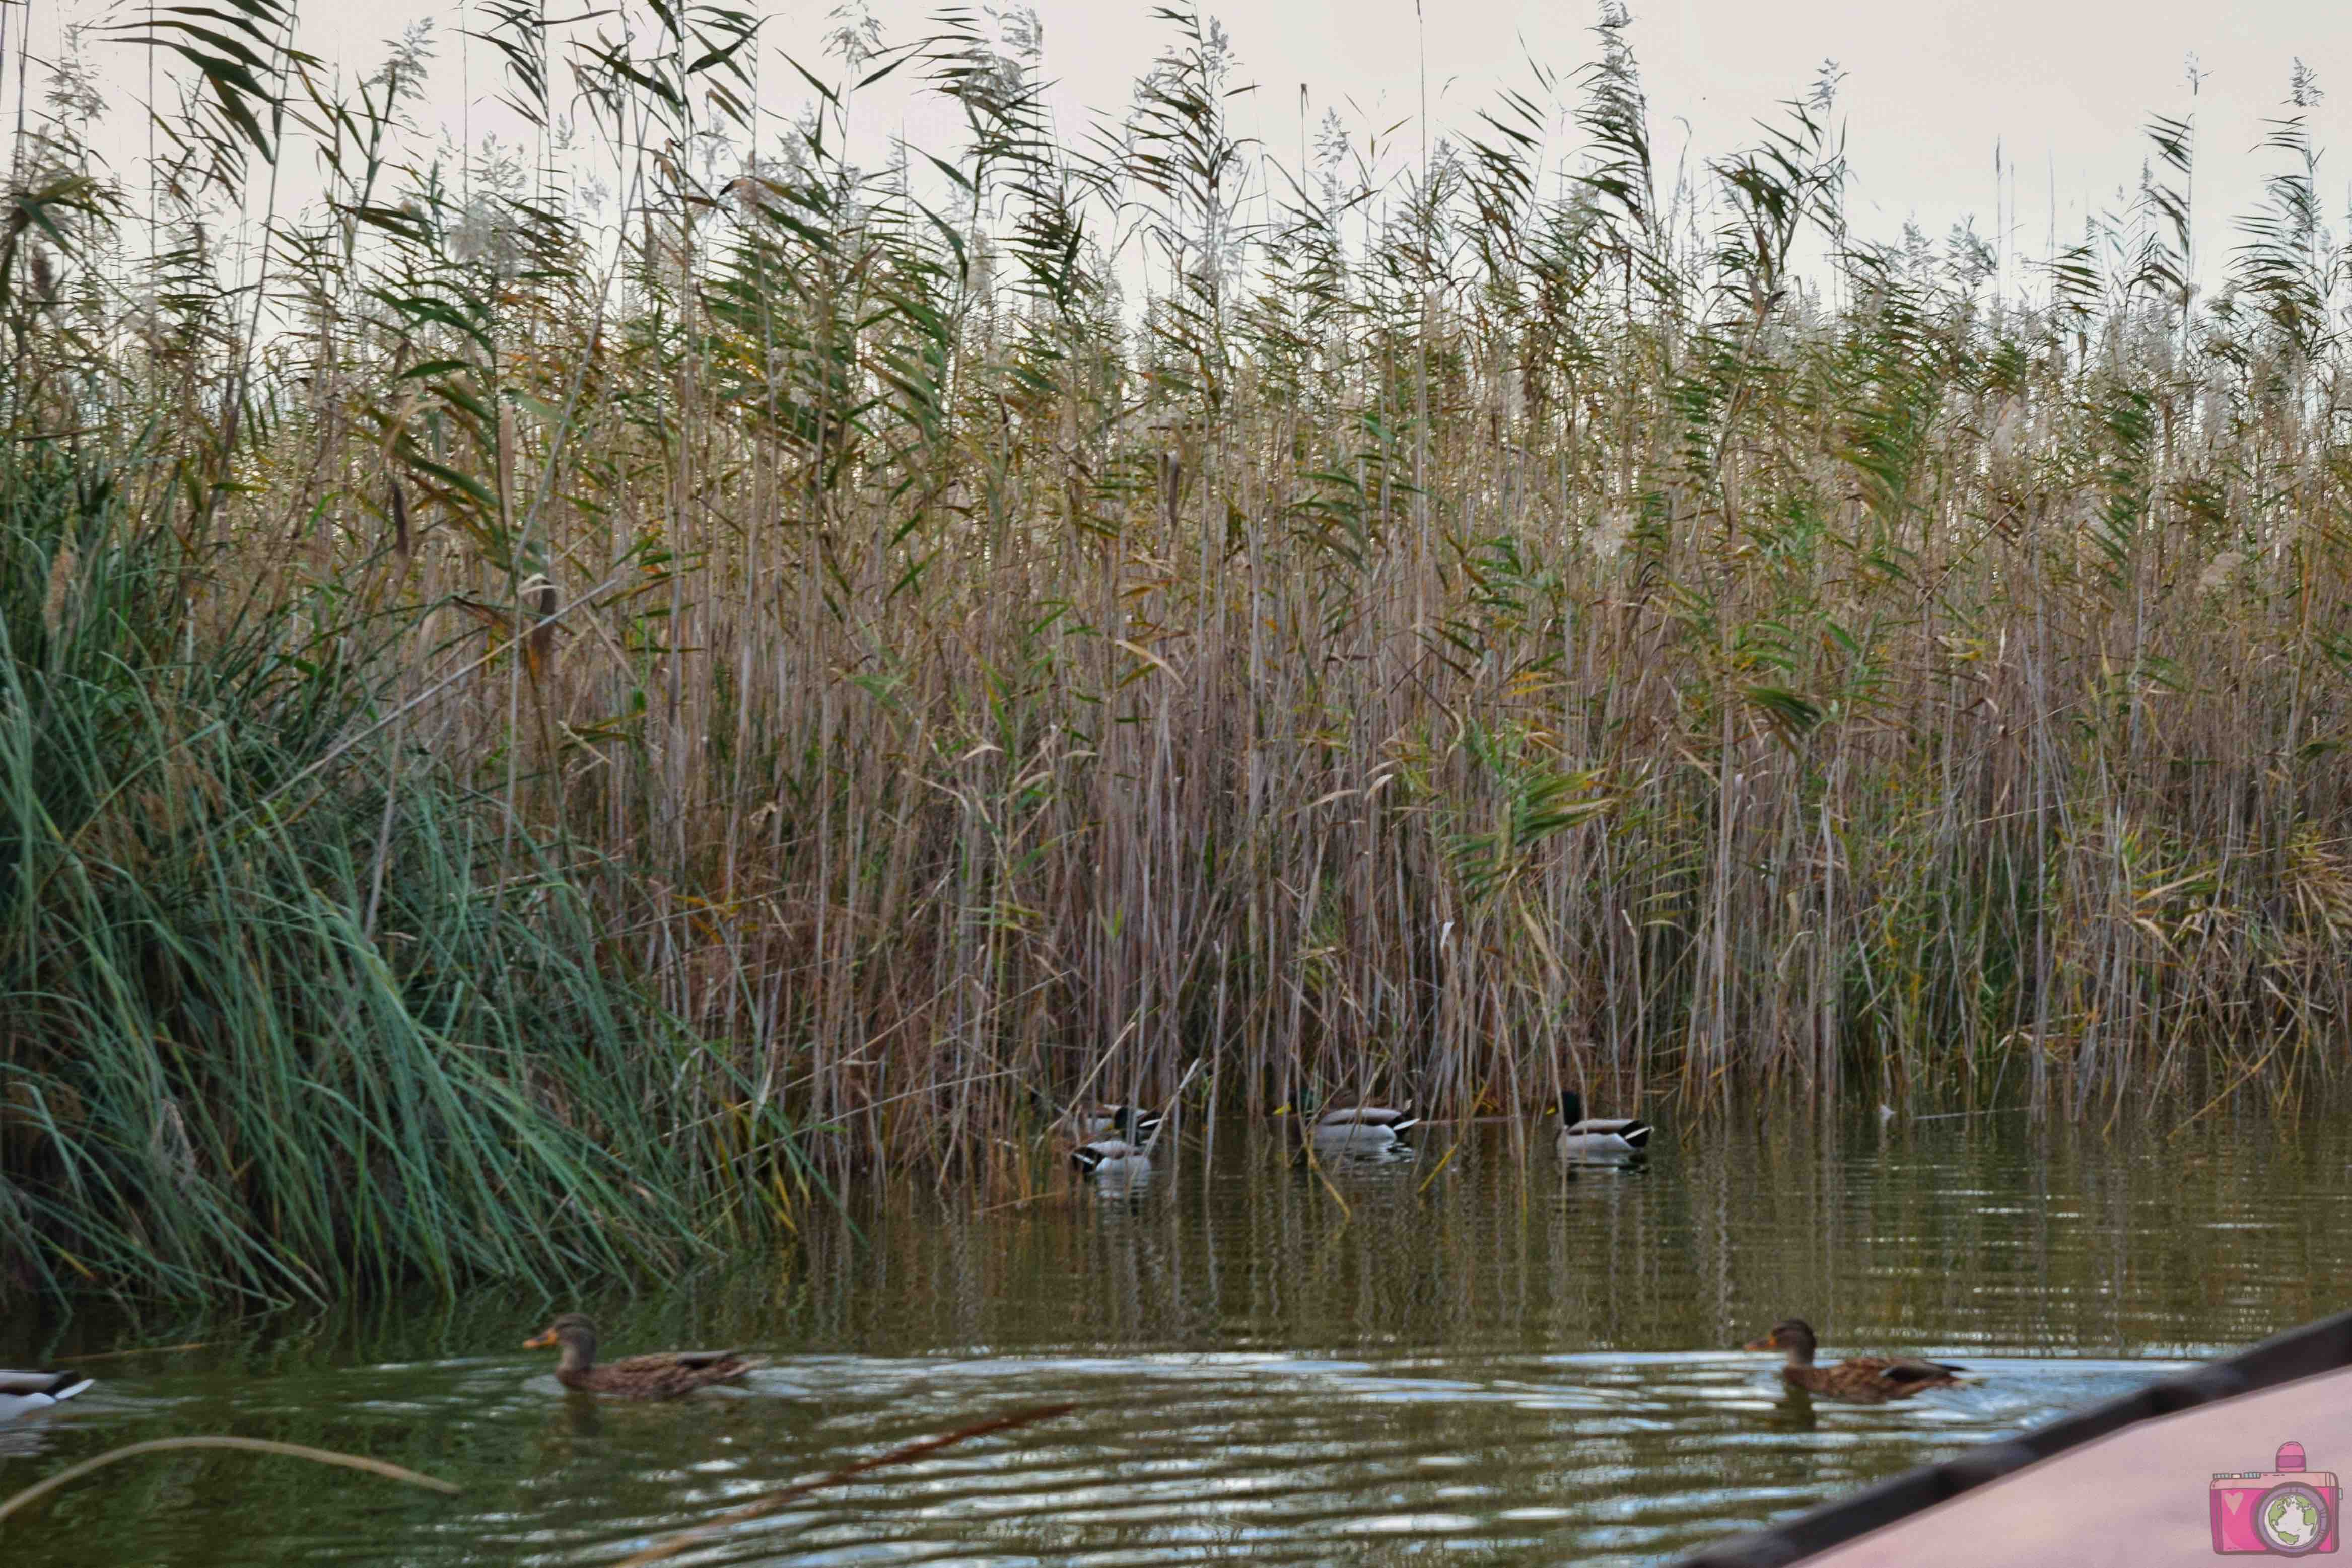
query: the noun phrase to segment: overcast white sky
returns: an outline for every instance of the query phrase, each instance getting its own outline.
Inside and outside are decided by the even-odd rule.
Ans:
[[[2290,66],[2300,56],[2330,95],[2310,115],[2324,145],[2352,122],[2352,0],[1634,0],[1632,38],[1649,89],[1659,160],[1667,174],[1686,143],[1701,157],[1729,152],[1813,78],[1825,57],[1841,65],[1854,181],[1849,211],[1863,233],[1892,239],[1908,216],[1937,235],[1965,214],[1993,233],[1995,142],[2017,168],[2017,244],[2029,255],[2044,250],[2053,188],[2061,236],[2078,237],[2082,215],[2135,183],[2147,148],[2139,131],[2151,112],[2187,113],[2189,57],[2206,73],[2200,100],[2200,248],[2209,261],[2231,243],[2226,220],[2251,202],[2276,156],[2252,153],[2265,118],[2283,114]],[[1203,7],[1229,28],[1245,79],[1261,89],[1237,104],[1237,123],[1285,162],[1296,161],[1299,85],[1307,86],[1315,120],[1334,105],[1356,126],[1412,120],[1424,57],[1435,129],[1469,125],[1502,85],[1525,86],[1529,56],[1568,74],[1594,57],[1592,5],[1545,0],[1428,0],[1425,20],[1411,0],[1228,0]],[[1062,124],[1083,127],[1088,109],[1115,115],[1169,32],[1146,0],[1035,0]],[[471,13],[453,0],[302,0],[301,47],[363,71],[382,59],[383,40],[421,16],[438,20],[442,55],[435,112],[447,124],[497,125],[495,70],[485,46],[470,45],[471,110],[456,66]],[[771,42],[812,61],[835,0],[730,0],[771,17]],[[137,15],[141,0],[30,0],[35,56],[53,51],[61,22]],[[929,115],[877,97],[866,110],[873,124],[948,150],[956,124],[944,106]],[[92,51],[113,61],[116,134],[134,129],[144,53],[100,44]],[[2325,204],[2340,229],[2352,196],[2352,144],[2322,163]],[[919,36],[934,6],[917,0],[870,0],[890,39]],[[789,109],[789,73],[765,71],[770,108]],[[9,3],[10,53],[23,38],[27,7]],[[555,13],[590,11],[611,0],[550,0]],[[1417,123],[1396,133],[1417,148]]]

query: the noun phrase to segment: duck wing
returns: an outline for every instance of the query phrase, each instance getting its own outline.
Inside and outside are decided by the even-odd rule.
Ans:
[[[1881,1379],[1893,1384],[1926,1386],[1958,1381],[1967,1371],[1965,1366],[1907,1357],[1874,1358],[1881,1362],[1877,1375]]]
[[[1818,1371],[1816,1388],[1838,1396],[1870,1400],[1898,1399],[1928,1388],[1957,1385],[1965,1368],[1913,1357],[1863,1356],[1851,1358]]]
[[[1402,1132],[1419,1124],[1422,1119],[1417,1113],[1377,1106],[1337,1108],[1324,1114],[1317,1124],[1319,1129],[1344,1132],[1360,1128],[1374,1128],[1395,1132]]]
[[[6,1421],[47,1408],[92,1386],[93,1380],[75,1372],[0,1370],[0,1421]]]
[[[1093,1175],[1106,1166],[1116,1166],[1130,1160],[1140,1160],[1144,1157],[1141,1150],[1129,1142],[1119,1139],[1100,1139],[1079,1145],[1071,1152],[1071,1161],[1083,1175]]]
[[[677,1369],[698,1371],[727,1365],[740,1364],[747,1369],[751,1364],[737,1350],[688,1351],[649,1353],[597,1364],[598,1370],[611,1370],[617,1373],[655,1372]]]
[[[45,1396],[53,1401],[70,1397],[90,1385],[93,1380],[73,1372],[0,1370],[0,1394],[21,1396]]]
[[[620,1396],[657,1399],[674,1398],[711,1384],[731,1380],[753,1369],[759,1363],[734,1351],[650,1353],[598,1364],[573,1378],[562,1378],[570,1385]]]
[[[1650,1124],[1636,1118],[1585,1118],[1564,1129],[1564,1135],[1571,1138],[1620,1139],[1629,1145],[1637,1148],[1644,1145],[1654,1131]]]

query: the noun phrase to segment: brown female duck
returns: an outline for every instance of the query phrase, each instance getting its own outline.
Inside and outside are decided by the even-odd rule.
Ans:
[[[1907,1397],[1926,1388],[1957,1385],[1963,1382],[1964,1367],[1910,1357],[1856,1356],[1825,1367],[1813,1364],[1817,1343],[1813,1329],[1802,1320],[1790,1319],[1776,1325],[1769,1333],[1744,1345],[1749,1351],[1780,1350],[1788,1357],[1780,1371],[1785,1383],[1822,1396],[1859,1403],[1879,1403]]]
[[[635,1398],[665,1399],[677,1397],[706,1385],[738,1378],[760,1364],[733,1352],[672,1352],[646,1354],[602,1364],[596,1362],[597,1331],[592,1320],[582,1313],[568,1313],[558,1317],[541,1334],[525,1342],[524,1348],[536,1349],[560,1345],[562,1353],[555,1376],[568,1389]]]

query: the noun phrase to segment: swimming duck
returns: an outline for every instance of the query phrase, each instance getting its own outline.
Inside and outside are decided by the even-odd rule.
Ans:
[[[1305,1129],[1319,1153],[1386,1154],[1402,1146],[1402,1135],[1423,1120],[1414,1112],[1371,1105],[1337,1107],[1325,1112]]]
[[[1817,1395],[1856,1403],[1880,1403],[1910,1396],[1927,1388],[1961,1385],[1966,1367],[1912,1357],[1862,1356],[1851,1358],[1828,1366],[1815,1366],[1816,1335],[1805,1321],[1791,1318],[1776,1325],[1769,1333],[1744,1345],[1749,1351],[1784,1350],[1787,1358],[1780,1372],[1785,1383]]]
[[[1621,1161],[1643,1155],[1654,1128],[1635,1118],[1585,1118],[1580,1095],[1573,1091],[1562,1091],[1557,1106],[1562,1122],[1558,1144],[1561,1156],[1567,1159],[1591,1161]]]
[[[1041,1092],[1033,1088],[1029,1092],[1032,1103],[1041,1113],[1082,1139],[1090,1141],[1115,1137],[1140,1145],[1150,1145],[1164,1118],[1164,1113],[1148,1111],[1126,1104],[1073,1106],[1056,1113],[1051,1101]]]
[[[1083,1177],[1097,1180],[1107,1187],[1131,1186],[1150,1176],[1151,1154],[1166,1118],[1164,1113],[1147,1112],[1129,1104],[1075,1108],[1064,1113],[1064,1124],[1075,1129],[1083,1141],[1071,1151],[1070,1159]]]
[[[1150,1145],[1165,1118],[1164,1113],[1150,1112],[1121,1103],[1118,1105],[1071,1109],[1066,1115],[1066,1122],[1082,1139],[1093,1140],[1115,1137],[1138,1145]]]
[[[0,1370],[0,1422],[9,1421],[52,1406],[91,1387],[93,1380],[73,1372]]]
[[[1131,1178],[1150,1172],[1150,1156],[1145,1147],[1122,1138],[1105,1137],[1091,1140],[1072,1149],[1071,1162],[1083,1176],[1102,1178],[1121,1177]]]
[[[733,1351],[650,1353],[604,1364],[596,1363],[597,1330],[592,1320],[582,1313],[566,1313],[556,1318],[541,1334],[525,1342],[524,1348],[534,1350],[560,1344],[562,1354],[555,1376],[568,1389],[635,1398],[665,1399],[677,1397],[706,1385],[738,1378],[760,1364]]]

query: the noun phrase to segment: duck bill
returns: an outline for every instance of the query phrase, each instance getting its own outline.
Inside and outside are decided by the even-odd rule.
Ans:
[[[551,1329],[522,1343],[522,1348],[530,1349],[547,1348],[557,1344],[557,1337]]]
[[[1768,1335],[1746,1343],[1742,1348],[1750,1352],[1762,1352],[1780,1349],[1771,1336]]]

